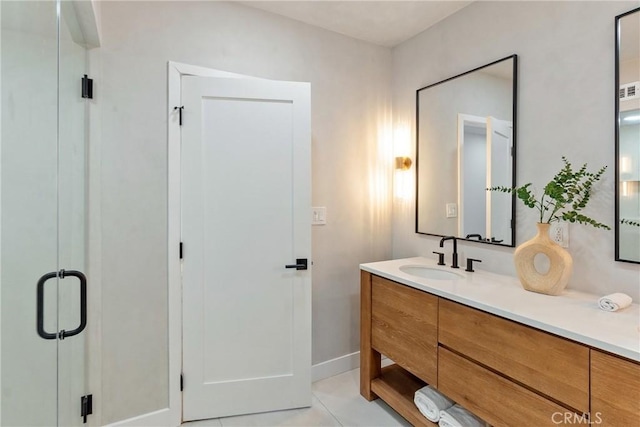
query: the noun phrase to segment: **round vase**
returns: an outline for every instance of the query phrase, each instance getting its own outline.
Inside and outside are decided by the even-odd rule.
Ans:
[[[538,234],[532,239],[522,244],[516,248],[514,255],[514,259],[517,275],[524,289],[529,291],[551,295],[559,295],[565,288],[572,274],[572,258],[569,252],[551,240],[548,233],[550,224],[546,223],[537,223]],[[535,268],[534,259],[539,253],[547,256],[549,260],[549,270],[545,273],[541,273]]]

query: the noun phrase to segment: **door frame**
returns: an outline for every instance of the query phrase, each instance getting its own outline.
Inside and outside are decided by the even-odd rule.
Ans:
[[[207,77],[232,78],[256,78],[254,77],[192,65],[169,61],[167,70],[168,80],[167,128],[168,136],[167,158],[168,164],[168,215],[167,219],[168,229],[168,301],[169,359],[169,395],[168,420],[170,425],[179,425],[182,419],[182,395],[180,389],[180,377],[182,370],[182,294],[181,263],[179,250],[181,237],[181,131],[179,123],[179,114],[173,107],[181,105],[181,77],[185,75]],[[153,424],[150,417],[149,422]]]
[[[179,247],[181,238],[181,133],[178,113],[173,107],[181,105],[181,79],[182,75],[209,77],[238,78],[253,78],[248,76],[171,61],[167,61],[167,68],[167,186],[167,237],[168,299],[168,353],[169,397],[167,407],[111,424],[108,427],[160,426],[175,427],[182,423],[182,394],[180,388],[180,378],[182,370],[182,297],[181,264]]]
[[[180,425],[182,418],[182,394],[180,388],[180,378],[182,371],[182,287],[180,250],[181,232],[181,133],[178,111],[173,108],[181,105],[181,76],[189,76],[256,79],[255,77],[171,61],[168,61],[167,73],[168,77],[167,129],[168,135],[167,159],[168,163],[168,214],[167,218],[168,230],[168,293],[169,365],[169,420],[178,422],[170,422],[171,425]]]

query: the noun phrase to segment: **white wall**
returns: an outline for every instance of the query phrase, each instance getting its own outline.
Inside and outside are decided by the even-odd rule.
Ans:
[[[221,2],[110,2],[101,3],[102,31],[101,47],[93,58],[102,64],[103,80],[96,83],[96,95],[101,108],[102,278],[102,423],[108,423],[165,407],[167,399],[167,230],[167,137],[166,132],[167,60],[273,79],[312,82],[312,111],[313,205],[327,207],[327,225],[313,228],[313,364],[324,362],[359,350],[359,263],[390,258],[390,180],[392,150],[390,138],[390,50],[237,4]]]
[[[394,123],[412,123],[414,132],[415,90],[419,88],[514,53],[519,55],[517,185],[532,182],[540,189],[562,166],[560,157],[565,154],[576,166],[586,162],[594,169],[607,164],[609,169],[585,213],[614,227],[614,16],[638,6],[636,2],[483,2],[474,3],[412,39],[393,49],[393,101]],[[621,291],[632,295],[635,301],[640,299],[639,269],[637,265],[614,262],[614,233],[577,225],[570,225],[570,250],[574,260],[574,273],[568,287],[599,294]],[[410,203],[395,203],[393,221],[393,258],[419,255],[430,256],[437,245],[437,238],[413,234],[414,206]],[[469,257],[482,259],[482,269],[515,276],[511,248],[495,248],[480,244],[462,243],[459,247],[463,259]],[[517,203],[517,245],[535,236],[536,212]]]

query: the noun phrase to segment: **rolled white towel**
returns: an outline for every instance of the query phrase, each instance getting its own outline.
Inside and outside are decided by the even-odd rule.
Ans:
[[[632,304],[632,299],[630,296],[623,293],[615,293],[601,297],[598,301],[599,308],[605,311],[614,312],[627,307]]]
[[[461,406],[457,404],[446,410],[440,412],[440,419],[438,423],[440,427],[485,427],[486,424],[479,418]]]
[[[422,415],[432,422],[437,422],[440,418],[440,412],[453,406],[454,402],[429,385],[428,385],[416,391],[414,397],[414,403]]]

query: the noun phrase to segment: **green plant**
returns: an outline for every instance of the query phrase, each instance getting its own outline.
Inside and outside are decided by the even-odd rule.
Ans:
[[[610,227],[579,212],[586,206],[590,199],[593,184],[599,180],[606,170],[607,166],[603,166],[596,173],[588,172],[586,162],[579,170],[574,171],[570,162],[563,155],[562,159],[564,166],[544,188],[544,191],[539,201],[530,189],[531,183],[515,188],[500,186],[488,188],[489,191],[496,191],[514,194],[527,206],[539,210],[539,223],[549,223],[562,220],[574,223],[587,224],[597,228],[611,229]]]
[[[624,224],[637,227],[640,227],[640,222],[634,220],[624,219],[624,218],[620,220],[620,224]]]

